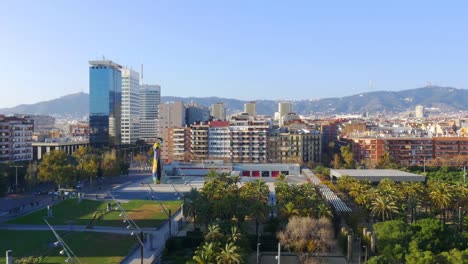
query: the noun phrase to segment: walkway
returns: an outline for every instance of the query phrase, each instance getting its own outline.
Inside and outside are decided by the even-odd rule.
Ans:
[[[318,189],[320,193],[325,200],[332,205],[337,213],[350,212],[352,211],[338,196],[325,185],[321,183],[321,182],[310,169],[303,169],[303,172],[312,182]]]
[[[165,222],[157,231],[145,232],[146,234],[144,253],[144,263],[150,264],[151,263],[160,263],[162,253],[165,247],[166,242],[170,236],[169,233],[169,222]],[[125,264],[141,264],[141,259],[140,247],[139,245],[120,263]],[[179,228],[183,224],[183,217],[180,209],[172,218],[172,235],[177,235]]]

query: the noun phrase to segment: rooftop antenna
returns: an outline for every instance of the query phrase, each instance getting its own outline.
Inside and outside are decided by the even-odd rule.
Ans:
[[[144,67],[142,63],[141,66],[141,83],[144,84],[143,81],[144,73],[143,75],[144,71]]]

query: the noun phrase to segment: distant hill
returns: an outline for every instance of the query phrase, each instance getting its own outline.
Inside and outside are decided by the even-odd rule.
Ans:
[[[89,95],[85,93],[76,93],[74,94],[66,95],[53,100],[45,101],[33,104],[24,104],[9,108],[0,109],[0,114],[40,114],[58,116],[69,116],[82,117],[88,115],[89,109]]]
[[[348,113],[363,113],[367,111],[372,113],[379,112],[400,112],[414,109],[415,105],[423,105],[428,108],[432,107],[444,110],[468,110],[468,90],[448,87],[425,87],[421,88],[399,91],[379,91],[359,94],[338,98],[329,98],[314,100],[303,100],[293,101],[293,111],[305,115],[316,113],[327,113],[331,114]],[[43,114],[59,116],[73,116],[82,117],[88,115],[89,98],[88,94],[82,93],[77,93],[64,96],[53,100],[27,105],[21,105],[10,108],[0,109],[0,114]],[[164,102],[176,101],[193,102],[208,106],[218,102],[223,102],[227,108],[229,113],[239,112],[243,111],[243,104],[248,101],[215,97],[182,97],[164,96],[160,99]],[[257,113],[260,114],[272,115],[277,109],[277,105],[279,101],[269,100],[256,100],[257,104]]]

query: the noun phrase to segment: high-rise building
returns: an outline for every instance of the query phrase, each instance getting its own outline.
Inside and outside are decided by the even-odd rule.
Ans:
[[[139,98],[140,94],[139,74],[131,69],[122,69],[122,101],[121,128],[122,144],[134,144],[139,138],[140,122],[139,118],[140,112],[140,102]]]
[[[280,127],[281,126],[283,126],[284,122],[284,117],[290,113],[292,112],[291,103],[289,102],[282,102],[278,103],[278,115],[279,119],[278,119]]]
[[[211,115],[215,121],[216,120],[222,121],[226,120],[226,110],[223,102],[219,102],[211,106]]]
[[[195,103],[185,104],[186,110],[186,123],[187,125],[191,125],[197,122],[205,122],[209,121],[210,117],[210,110],[205,106]]]
[[[230,152],[231,148],[231,138],[229,126],[230,125],[228,121],[211,121],[210,126],[208,132],[209,144],[208,149],[208,153],[209,159],[215,159],[229,161],[231,160],[231,156]]]
[[[13,117],[6,117],[0,114],[0,162],[11,162],[32,160],[32,145],[33,123],[29,120],[25,118]]]
[[[254,101],[250,101],[252,102],[245,103],[244,106],[244,112],[248,114],[250,116],[256,116],[256,102]]]
[[[122,66],[109,60],[103,60],[99,61],[90,61],[89,76],[89,88],[90,92],[89,109],[90,144],[95,147],[111,145],[117,145],[121,144],[121,87],[122,79],[121,72]]]
[[[147,142],[154,143],[159,133],[158,122],[159,124],[159,111],[160,101],[161,89],[159,85],[152,85],[144,84],[140,86],[140,138]]]
[[[162,150],[162,159],[167,160],[169,156],[168,149],[168,143],[170,139],[168,131],[169,128],[181,128],[185,126],[185,108],[183,102],[174,102],[172,103],[165,103],[160,105],[159,114],[159,135],[163,138],[163,142],[161,150]]]
[[[207,159],[208,155],[208,135],[209,125],[210,124],[201,122],[199,123],[193,124],[189,127],[191,127],[191,143],[190,152],[192,155],[192,159],[201,161]]]
[[[417,105],[415,109],[415,117],[418,118],[423,118],[425,113],[424,112],[425,110],[423,105]]]

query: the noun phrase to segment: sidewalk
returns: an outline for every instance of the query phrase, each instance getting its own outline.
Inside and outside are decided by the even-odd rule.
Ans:
[[[149,232],[145,232],[146,234],[145,242],[144,247],[144,263],[150,264],[151,263],[160,263],[160,258],[165,247],[165,244],[170,235],[169,234],[169,223],[165,222],[157,231]],[[120,263],[125,264],[140,264],[141,260],[140,245],[139,245]],[[180,209],[173,217],[171,220],[172,222],[172,232],[174,236],[178,234],[179,226],[179,222],[183,217]]]

